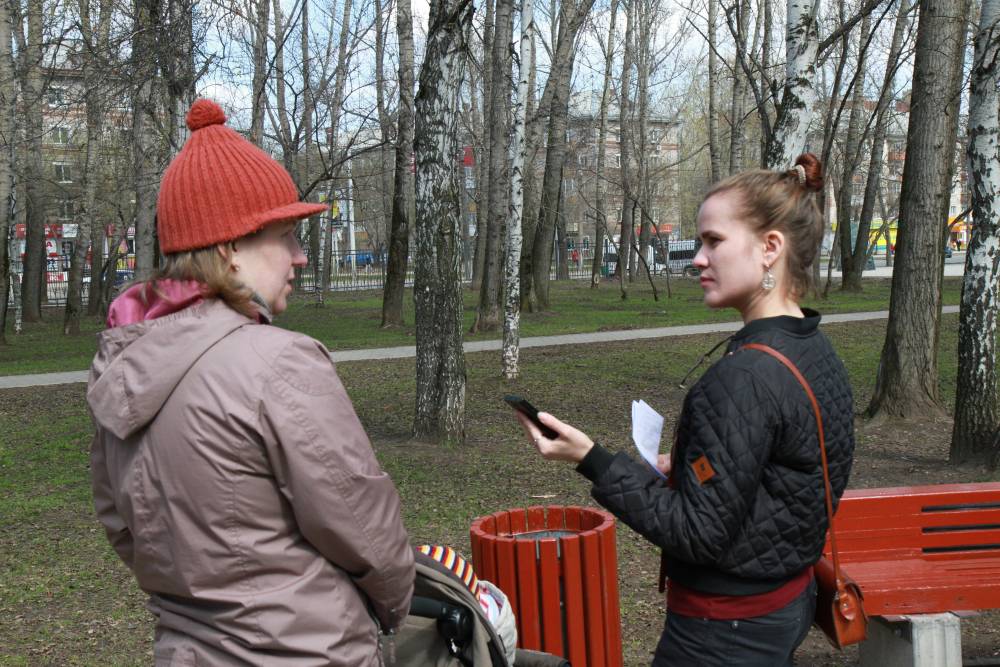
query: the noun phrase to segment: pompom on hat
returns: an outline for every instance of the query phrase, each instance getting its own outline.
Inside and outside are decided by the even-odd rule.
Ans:
[[[157,202],[157,227],[161,251],[166,254],[206,247],[233,240],[254,232],[271,223],[304,218],[326,211],[327,205],[299,201],[297,189],[291,177],[282,165],[227,126],[225,113],[215,102],[202,98],[194,102],[185,119],[192,134],[166,170],[162,179]]]

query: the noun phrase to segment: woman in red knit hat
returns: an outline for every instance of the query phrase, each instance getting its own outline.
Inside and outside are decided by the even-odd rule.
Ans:
[[[149,607],[156,618],[156,665],[377,665],[379,632],[394,629],[407,614],[414,578],[413,556],[399,515],[399,497],[380,465],[323,345],[307,336],[266,325],[286,308],[295,269],[307,263],[294,231],[298,220],[324,211],[324,205],[300,202],[293,180],[281,165],[225,125],[226,117],[217,104],[201,98],[186,117],[192,135],[163,175],[158,201],[158,233],[165,260],[155,279],[129,287],[111,306],[88,383],[88,401],[97,428],[91,455],[95,509],[112,545],[149,597]]]

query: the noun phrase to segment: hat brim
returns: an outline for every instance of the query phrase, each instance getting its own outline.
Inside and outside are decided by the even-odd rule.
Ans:
[[[283,221],[298,220],[322,213],[329,210],[328,204],[323,204],[304,202],[294,202],[294,203],[272,209],[258,215],[254,221],[256,228],[259,229],[270,224]]]

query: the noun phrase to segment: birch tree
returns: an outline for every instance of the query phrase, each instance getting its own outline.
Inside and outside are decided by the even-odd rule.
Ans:
[[[15,70],[12,55],[12,38],[10,4],[0,0],[0,345],[6,344],[6,318],[9,302],[11,272],[9,268],[10,263],[8,239],[10,227],[12,223],[12,198],[14,171],[14,158],[15,128],[14,117],[16,106]]]
[[[460,180],[455,159],[459,146],[457,130],[461,87],[472,14],[471,0],[431,0],[425,57],[415,102],[416,210],[415,258],[416,386],[414,433],[417,438],[456,442],[464,441],[466,374],[462,339],[461,241]]]
[[[817,52],[819,47],[817,17],[819,0],[788,0],[786,12],[786,53],[785,80],[778,115],[765,158],[765,166],[770,169],[787,169],[803,151],[816,97],[815,85]]]
[[[718,112],[718,80],[717,29],[719,0],[708,0],[707,38],[708,42],[708,132],[710,159],[711,180],[713,184],[721,180],[721,149],[719,135]]]
[[[955,413],[950,453],[950,462],[984,464],[995,469],[1000,463],[1000,444],[997,437],[999,427],[996,347],[998,292],[1000,281],[1000,117],[1000,95],[996,85],[1000,72],[1000,0],[983,0],[975,42],[968,124],[969,145],[967,150],[973,212],[975,223],[967,252],[960,313]]]
[[[533,0],[521,0],[520,18],[521,28],[519,47],[517,96],[513,111],[513,138],[511,148],[511,166],[510,203],[506,228],[504,323],[503,334],[502,369],[504,377],[509,380],[515,379],[519,372],[520,267],[522,239],[521,219],[523,212],[523,172],[525,164],[525,131],[530,63],[531,35],[535,28],[533,17]]]
[[[953,173],[967,16],[969,9],[969,0],[921,0],[913,74],[912,102],[907,135],[907,150],[903,171],[899,226],[893,275],[889,318],[874,391],[867,413],[871,417],[927,417],[943,414],[939,395],[938,350],[945,234]]]

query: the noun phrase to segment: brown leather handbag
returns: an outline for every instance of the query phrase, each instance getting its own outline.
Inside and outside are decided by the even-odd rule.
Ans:
[[[810,400],[817,423],[824,480],[831,552],[830,560],[823,556],[814,567],[814,574],[817,584],[817,602],[814,624],[824,632],[831,644],[840,649],[866,639],[868,619],[863,607],[863,594],[858,585],[844,574],[840,566],[835,534],[831,484],[829,478],[823,423],[818,402],[810,386],[793,362],[776,350],[764,344],[748,343],[740,349],[754,349],[770,355],[786,366],[802,386]]]

